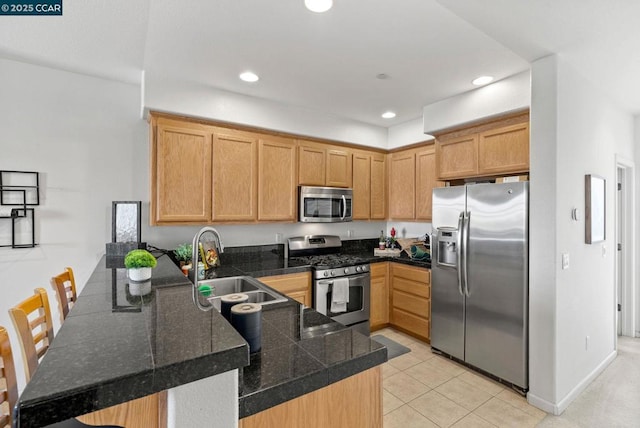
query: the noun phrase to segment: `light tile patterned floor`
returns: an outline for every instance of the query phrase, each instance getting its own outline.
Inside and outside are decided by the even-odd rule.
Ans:
[[[383,402],[384,428],[473,427],[534,427],[545,417],[546,413],[528,404],[526,399],[499,384],[452,361],[432,353],[429,345],[395,330],[388,328],[376,332],[410,348],[411,352],[395,358],[383,364]]]

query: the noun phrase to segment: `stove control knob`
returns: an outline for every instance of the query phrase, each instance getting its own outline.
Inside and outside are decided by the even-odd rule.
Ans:
[[[324,271],[323,275],[324,277],[328,277],[329,276],[329,272],[328,271]]]
[[[349,274],[349,269],[347,268],[345,268],[344,271],[345,274]]]
[[[332,277],[335,276],[335,271],[332,270],[330,273]]]
[[[357,266],[356,268],[356,272],[360,272],[362,271],[362,267],[361,266]]]

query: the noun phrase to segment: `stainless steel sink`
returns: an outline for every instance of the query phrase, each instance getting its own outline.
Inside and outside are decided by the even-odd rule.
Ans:
[[[199,281],[199,286],[208,285],[211,289],[211,294],[206,298],[216,310],[221,311],[221,297],[228,294],[239,293],[247,294],[250,303],[258,303],[263,305],[279,303],[287,301],[287,298],[269,288],[264,284],[254,278],[247,276],[236,276],[238,277],[217,278],[203,281]]]
[[[251,291],[263,290],[263,284],[251,277],[247,276],[237,276],[233,277],[216,278],[208,280],[202,280],[198,281],[198,286],[201,287],[204,285],[211,287],[211,297],[235,293],[243,293]]]

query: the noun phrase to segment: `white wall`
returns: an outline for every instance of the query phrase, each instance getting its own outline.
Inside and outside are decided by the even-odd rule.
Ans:
[[[330,115],[324,112],[315,111],[298,106],[290,106],[263,99],[238,94],[210,87],[184,82],[161,79],[147,73],[143,75],[144,83],[143,103],[146,111],[152,110],[176,113],[191,116],[253,126],[300,135],[320,138],[373,147],[386,148],[387,142],[387,129]]]
[[[105,249],[105,242],[110,240],[111,200],[129,200],[132,196],[132,172],[135,167],[131,155],[135,145],[146,147],[146,123],[139,118],[139,87],[7,60],[0,60],[0,117],[3,137],[0,141],[0,169],[36,171],[41,173],[41,205],[36,208],[36,241],[40,245],[32,249],[0,248],[0,322],[9,332],[12,346],[18,351],[19,347],[7,310],[30,295],[36,287],[44,287],[48,292],[52,307],[55,329],[59,328],[60,321],[55,294],[49,283],[50,278],[68,266],[73,268],[79,288],[83,286]],[[20,390],[24,387],[22,359],[19,350],[15,356]],[[0,238],[5,244],[8,236],[5,219]]]
[[[637,272],[635,276],[636,282],[634,285],[636,291],[635,294],[636,298],[635,307],[636,315],[635,336],[640,338],[640,284],[637,282],[640,281],[640,276]],[[634,121],[635,137],[635,158],[635,165],[640,165],[640,116],[636,116]],[[636,208],[636,231],[635,242],[640,242],[640,227],[637,226],[640,224],[640,210]],[[635,173],[636,182],[635,183],[636,189],[640,189],[640,174],[637,170]],[[640,266],[640,259],[638,259],[635,264],[636,266]],[[637,252],[636,257],[640,258],[640,252]],[[636,195],[636,201],[640,200]],[[635,248],[640,248],[637,244]]]
[[[530,86],[530,72],[526,71],[474,90],[425,106],[423,110],[423,131],[427,134],[432,134],[459,125],[472,122],[513,111],[529,108],[531,95]]]
[[[423,117],[420,117],[388,128],[387,148],[391,149],[435,139],[434,137],[424,133]]]
[[[558,57],[542,59],[534,63],[532,79],[531,152],[531,221],[532,237],[531,242],[530,311],[531,333],[530,376],[532,380],[530,398],[552,408],[555,413],[562,412],[575,397],[615,355],[614,262],[614,190],[616,181],[615,154],[633,159],[633,117],[614,104],[577,70]],[[607,179],[607,199],[606,242],[592,245],[585,244],[584,222],[584,174],[596,174]],[[570,255],[570,269],[562,270],[560,261],[562,252]],[[579,207],[583,213],[579,221],[572,221],[570,215],[572,207]],[[556,213],[552,219],[547,212]],[[555,110],[556,118],[549,114]],[[555,294],[555,308],[552,302]]]
[[[529,400],[539,407],[547,403],[545,410],[549,411],[556,399],[555,390],[556,364],[556,297],[557,253],[556,228],[557,196],[556,184],[557,180],[557,74],[555,57],[549,57],[532,63],[530,125],[530,166],[529,271],[529,381],[530,385]]]

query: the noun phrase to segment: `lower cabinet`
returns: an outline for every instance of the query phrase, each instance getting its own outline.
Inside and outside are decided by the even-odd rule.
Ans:
[[[291,298],[308,307],[312,307],[311,274],[310,272],[304,272],[302,273],[272,276],[257,278],[258,280]]]
[[[240,420],[238,428],[296,428],[357,427],[382,428],[382,391],[381,368],[377,366],[317,390]]]
[[[422,268],[396,263],[390,263],[390,288],[391,292],[390,299],[391,304],[390,317],[391,325],[411,335],[429,342],[430,338],[430,286],[430,269]]]
[[[389,262],[378,262],[370,265],[370,315],[370,327],[372,331],[386,327],[389,323],[389,282],[388,280]]]
[[[95,425],[112,425],[123,426],[128,428],[167,427],[167,391],[161,392],[110,407],[80,416],[75,418],[86,424]]]

